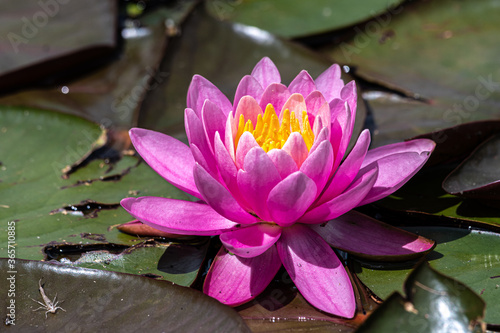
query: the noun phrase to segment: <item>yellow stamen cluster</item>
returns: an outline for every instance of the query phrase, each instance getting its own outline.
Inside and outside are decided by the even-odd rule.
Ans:
[[[257,124],[254,126],[251,120],[245,121],[244,116],[240,115],[235,141],[235,149],[243,132],[250,132],[254,137],[259,145],[263,148],[265,152],[275,148],[279,149],[283,147],[292,132],[299,132],[303,138],[309,151],[314,141],[314,134],[311,128],[306,111],[302,111],[302,129],[295,113],[291,113],[288,109],[284,109],[281,124],[273,106],[268,104],[263,116],[259,113],[257,120]]]

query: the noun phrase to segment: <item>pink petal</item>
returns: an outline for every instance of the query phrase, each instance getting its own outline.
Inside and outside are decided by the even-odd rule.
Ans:
[[[287,100],[291,95],[288,89],[285,85],[277,83],[273,83],[268,86],[265,90],[259,103],[262,110],[264,110],[268,104],[272,104],[274,108],[278,115],[281,111],[283,106]]]
[[[247,120],[251,120],[252,124],[255,126],[257,123],[257,118],[260,113],[263,117],[263,112],[261,108],[257,102],[253,97],[249,96],[243,96],[239,102],[238,106],[235,113],[235,122],[239,122],[240,115],[243,115],[246,123]]]
[[[212,153],[214,152],[214,141],[215,133],[218,131],[223,138],[225,135],[225,129],[227,117],[225,116],[217,105],[209,100],[207,100],[203,106],[202,111],[202,121],[207,141]]]
[[[196,185],[203,197],[203,198],[216,212],[230,220],[240,223],[246,224],[247,223],[254,223],[258,221],[254,216],[248,213],[241,207],[228,190],[215,179],[202,167],[197,163],[194,168],[194,177]]]
[[[292,132],[286,142],[283,146],[282,149],[288,153],[293,159],[297,165],[298,168],[300,168],[302,164],[307,157],[309,152],[303,138],[300,133],[296,132]]]
[[[272,247],[259,256],[252,258],[243,258],[236,255],[229,254],[226,249],[222,247],[215,258],[205,280],[203,288],[204,293],[230,306],[237,306],[247,302],[258,296],[269,284],[277,273],[281,266],[281,262],[277,252],[276,247]]]
[[[302,216],[316,198],[317,190],[315,183],[303,173],[298,171],[293,173],[275,186],[271,191],[267,200],[267,206],[274,222],[281,226],[287,226],[292,224],[301,216]]]
[[[273,163],[278,171],[282,180],[292,173],[298,171],[297,165],[290,155],[285,151],[281,149],[272,149],[267,153]]]
[[[373,169],[368,169],[361,173],[348,189],[338,196],[329,201],[328,201],[305,213],[299,220],[299,222],[314,224],[322,223],[322,222],[330,220],[346,213],[358,205],[358,204],[372,188],[377,178],[378,170],[375,166]]]
[[[316,86],[314,81],[308,73],[307,71],[303,70],[294,78],[294,80],[289,84],[288,88],[291,93],[298,93],[304,96],[304,97],[309,95],[312,91],[316,90]]]
[[[280,83],[281,79],[280,74],[277,68],[270,58],[265,57],[259,61],[254,68],[251,74],[260,84],[264,89],[273,83]]]
[[[233,112],[231,111],[228,116],[226,122],[225,133],[224,140],[225,146],[232,159],[235,160],[235,151],[234,140],[236,136],[237,127],[235,125],[233,116]]]
[[[185,111],[185,124],[186,134],[194,157],[197,162],[204,165],[204,166],[214,177],[218,177],[218,173],[213,152],[209,145],[203,124],[201,120],[192,109],[186,108]]]
[[[420,256],[425,252],[429,251],[434,247],[435,242],[417,235],[389,225],[362,214],[355,211],[351,211],[329,222],[325,225],[314,225],[310,227],[324,238],[327,243],[334,247],[365,258],[373,260],[409,260]]]
[[[356,303],[352,286],[348,275],[341,262],[328,244],[322,238],[309,228],[303,225],[297,224],[283,230],[281,237],[277,243],[278,252],[285,268],[298,289],[304,298],[315,307],[321,310],[342,317],[353,318],[356,308]]]
[[[334,160],[333,151],[330,141],[324,140],[312,154],[311,152],[302,165],[300,169],[303,173],[313,180],[316,185],[318,191],[317,196],[321,193],[329,178]]]
[[[218,235],[225,231],[236,230],[239,228],[237,224],[223,217],[217,213],[209,206],[205,204],[158,197],[147,197],[131,198],[133,197],[121,200],[120,204],[127,212],[142,222],[154,228],[164,232],[185,235],[194,235],[203,236]]]
[[[350,81],[343,87],[340,94],[340,98],[348,103],[350,109],[352,113],[352,114],[350,127],[351,129],[350,131],[352,135],[352,128],[354,127],[354,122],[356,117],[357,103],[357,89],[355,81]]]
[[[340,92],[344,85],[344,83],[341,78],[341,70],[338,64],[334,64],[321,74],[315,81],[317,89],[322,92],[328,102],[336,98],[340,98]]]
[[[295,113],[295,116],[299,122],[301,130],[303,128],[302,121],[302,111],[307,111],[307,108],[304,97],[300,94],[296,93],[293,93],[288,99],[282,107],[280,115],[280,122],[281,122],[284,110],[287,109],[290,111],[290,114]]]
[[[380,147],[368,152],[362,167],[363,169],[372,167],[376,164],[379,169],[379,174],[375,183],[372,189],[358,205],[363,205],[373,202],[393,193],[406,183],[412,177],[421,169],[428,159],[436,144],[432,140],[424,139],[419,139],[411,141],[399,143],[384,147]],[[367,159],[372,162],[365,165]],[[396,151],[402,151],[399,153],[393,153]],[[377,154],[379,158],[376,161]]]
[[[252,258],[261,255],[277,242],[281,234],[281,229],[279,226],[271,224],[265,224],[261,223],[239,230],[226,232],[220,235],[220,239],[227,250],[236,255],[245,258]]]
[[[132,142],[136,150],[151,168],[172,184],[182,190],[200,199],[201,195],[196,187],[192,172],[195,162],[190,149],[183,143],[176,139],[161,133],[144,129],[136,128],[132,128],[129,133]]]
[[[252,209],[263,221],[272,221],[272,220],[267,208],[267,200],[269,193],[281,180],[278,172],[268,155],[259,147],[254,147],[246,155],[244,161],[244,169],[238,171],[237,179],[239,190]]]
[[[363,162],[370,143],[370,134],[368,130],[364,130],[360,135],[355,145],[350,153],[337,170],[326,190],[322,195],[319,201],[321,203],[328,201],[340,194],[350,185],[357,175]]]
[[[330,139],[329,132],[330,134],[329,128],[325,127],[324,127],[320,130],[319,134],[315,134],[315,137],[314,142],[309,152],[311,155],[324,140],[328,140]],[[318,116],[317,120],[322,118]],[[334,152],[334,156],[335,158],[335,154]]]
[[[318,91],[313,91],[306,97],[305,101],[307,108],[308,113],[309,113],[315,117],[320,116],[325,124],[331,124],[331,113],[330,108],[328,103],[322,94]],[[311,123],[314,127],[314,122],[310,120]]]
[[[242,168],[243,164],[244,164],[244,160],[249,151],[253,148],[260,148],[259,144],[257,142],[253,136],[250,132],[244,132],[240,138],[238,144],[236,151],[236,163],[237,167]]]
[[[352,129],[350,129],[350,125],[352,122],[352,114],[350,109],[348,103],[341,100],[334,100],[330,103],[330,107],[332,111],[332,117],[331,134],[330,138],[336,159],[333,170],[336,170],[343,158],[351,138]]]
[[[229,153],[222,142],[218,132],[217,132],[215,136],[215,156],[218,169],[220,173],[221,177],[225,184],[228,189],[235,198],[243,207],[248,207],[244,203],[244,201],[239,191],[237,184],[237,169],[234,161],[231,157]]]
[[[252,76],[246,74],[241,80],[236,90],[233,106],[233,110],[237,109],[240,99],[244,96],[250,96],[257,100],[260,100],[264,91],[264,89],[258,81]]]
[[[198,117],[201,119],[201,112],[204,102],[208,99],[215,103],[219,107],[226,117],[232,109],[232,105],[225,95],[214,85],[209,81],[203,77],[199,75],[194,75],[188,89],[187,100],[187,107],[193,109]]]

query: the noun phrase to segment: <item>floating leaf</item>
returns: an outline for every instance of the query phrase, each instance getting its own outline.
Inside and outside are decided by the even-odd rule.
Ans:
[[[461,283],[434,270],[425,263],[421,263],[410,275],[405,282],[406,299],[398,293],[392,294],[360,327],[356,332],[360,333],[371,332],[482,332],[481,320],[484,316],[484,302],[478,295]]]
[[[10,311],[7,307],[14,303],[15,311],[15,326],[11,324],[4,328],[5,331],[30,332],[38,331],[57,332],[63,328],[68,331],[127,331],[184,332],[251,332],[235,311],[198,291],[188,288],[175,285],[166,281],[160,281],[148,278],[99,270],[69,267],[64,265],[22,260],[17,259],[13,264],[6,259],[0,259],[0,279],[11,282],[0,284],[0,292],[4,295],[0,300],[3,319]],[[31,299],[43,302],[39,290],[39,280],[47,296],[52,300],[57,293],[58,306],[64,309],[45,315],[44,311],[33,311],[41,306]],[[8,297],[10,288],[14,294]]]

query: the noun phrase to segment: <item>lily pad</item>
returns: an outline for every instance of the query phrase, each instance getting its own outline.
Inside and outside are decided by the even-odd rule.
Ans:
[[[427,257],[432,268],[461,282],[478,294],[486,303],[486,314],[485,321],[491,323],[500,323],[500,305],[498,301],[500,294],[499,282],[495,280],[500,270],[500,257],[497,250],[500,246],[500,234],[483,231],[444,227],[408,227],[404,229],[437,241],[437,246]],[[360,263],[354,270],[363,283],[382,299],[386,299],[394,291],[401,291],[404,279],[408,276],[414,263],[396,264],[367,262],[356,259]]]
[[[238,314],[232,309],[193,289],[174,285],[168,282],[130,275],[89,269],[69,267],[64,265],[22,260],[11,261],[0,259],[0,279],[11,282],[0,284],[0,292],[5,296],[1,298],[2,318],[15,319],[6,315],[13,313],[16,321],[2,329],[6,332],[54,332],[63,330],[72,331],[141,331],[145,330],[167,332],[251,332]],[[42,310],[33,312],[41,306],[32,300],[43,302],[39,289],[39,282],[50,301],[57,295],[58,306],[62,307],[54,313],[46,313]],[[8,306],[13,306],[14,310],[10,310]]]
[[[154,239],[147,243],[145,239],[121,233],[115,226],[132,219],[119,205],[119,201],[126,196],[151,195],[190,200],[186,194],[169,184],[144,163],[138,163],[137,157],[125,156],[108,172],[109,166],[97,159],[75,172],[67,179],[63,179],[61,170],[86,153],[101,133],[101,129],[96,125],[74,116],[30,109],[17,109],[2,107],[0,111],[0,140],[2,144],[0,175],[0,219],[16,225],[16,256],[23,259],[46,260],[52,259],[49,250],[63,254],[77,253],[70,264],[137,274],[150,274],[184,285],[190,285],[197,276],[204,252],[191,251],[184,259],[198,263],[198,267],[172,274],[158,268],[159,259],[171,244],[168,240]],[[7,252],[7,237],[0,241],[0,249]],[[91,252],[93,256],[77,261],[80,256]],[[0,228],[7,234],[7,222]],[[118,177],[108,177],[114,174]]]
[[[500,161],[499,157],[500,151],[500,135],[495,135],[477,148],[462,164],[449,174],[443,183],[443,188],[449,193],[457,195],[479,199],[492,204],[498,203],[500,199]]]
[[[211,15],[221,20],[227,20],[257,27],[283,37],[294,38],[331,31],[349,26],[392,10],[397,5],[404,1],[395,0],[388,1],[380,0],[368,0],[356,1],[355,3],[336,0],[324,0],[316,1],[312,4],[306,1],[286,0],[267,1],[263,0],[211,0],[206,2],[206,6]]]
[[[108,56],[113,52],[117,44],[117,40],[115,31],[117,24],[117,7],[115,1],[104,1],[94,0],[85,2],[53,1],[21,1],[8,4],[8,8],[0,8],[0,20],[2,24],[2,35],[0,39],[0,89],[11,89],[43,79],[55,73],[60,75],[76,69],[80,70],[94,63],[99,63],[103,57]],[[6,2],[0,7],[7,7]]]
[[[406,299],[398,293],[392,294],[361,326],[356,332],[360,333],[368,332],[483,332],[480,321],[484,316],[484,301],[475,293],[463,284],[432,269],[426,263],[422,263],[410,274],[405,283]]]

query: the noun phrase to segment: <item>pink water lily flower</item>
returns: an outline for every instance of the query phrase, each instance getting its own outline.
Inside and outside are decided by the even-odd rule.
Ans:
[[[151,167],[168,181],[201,201],[193,202],[157,197],[126,198],[121,201],[123,208],[140,221],[161,231],[185,235],[218,235],[223,245],[212,264],[204,284],[204,292],[225,304],[236,306],[252,300],[263,291],[283,265],[303,297],[316,308],[335,315],[350,318],[355,314],[356,302],[349,276],[332,247],[360,255],[378,258],[409,256],[430,250],[434,242],[352,213],[346,214],[355,207],[367,204],[393,193],[412,177],[426,162],[435,146],[434,141],[423,139],[389,145],[369,150],[370,135],[367,129],[361,133],[350,153],[346,153],[352,135],[356,111],[357,93],[354,81],[344,85],[339,65],[332,65],[315,80],[304,70],[287,86],[282,84],[278,69],[269,58],[263,58],[238,85],[233,103],[213,84],[201,76],[195,75],[188,90],[185,123],[189,146],[167,135],[140,128],[130,129],[130,136],[135,149]]]

